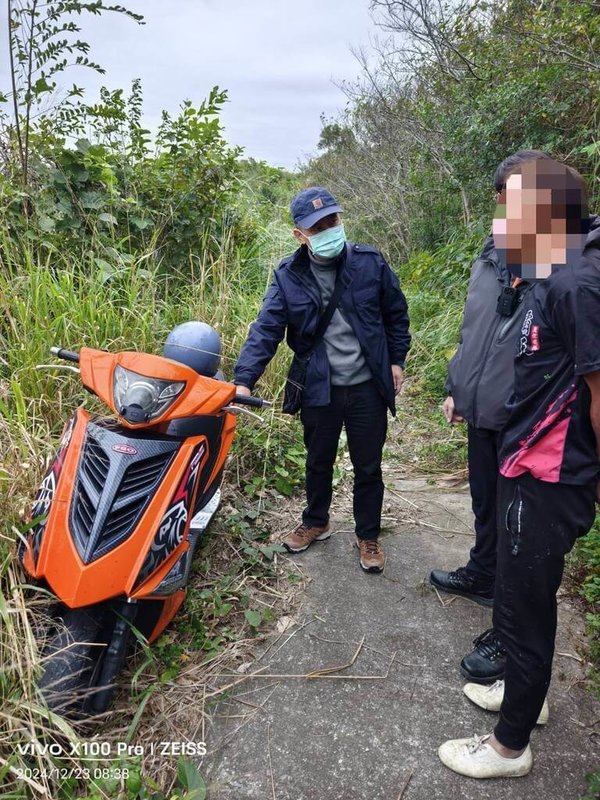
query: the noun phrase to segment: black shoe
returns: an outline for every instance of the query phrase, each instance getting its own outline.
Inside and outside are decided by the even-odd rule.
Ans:
[[[504,677],[506,661],[506,653],[493,628],[490,628],[473,640],[474,650],[462,659],[460,667],[461,673],[470,680],[479,683],[493,682]]]
[[[468,571],[464,566],[454,571],[433,570],[430,574],[430,584],[439,590],[453,594],[463,596],[483,606],[492,607],[494,595],[494,586],[493,582],[483,580],[476,575]]]

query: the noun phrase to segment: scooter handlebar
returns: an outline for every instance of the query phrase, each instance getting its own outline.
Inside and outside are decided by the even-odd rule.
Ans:
[[[58,347],[51,347],[50,352],[57,357],[64,360],[72,362],[79,363],[80,359],[79,353],[71,351]]]
[[[240,395],[236,395],[233,402],[240,405],[246,405],[260,408],[269,407],[273,406],[271,402],[261,398],[252,396]]]

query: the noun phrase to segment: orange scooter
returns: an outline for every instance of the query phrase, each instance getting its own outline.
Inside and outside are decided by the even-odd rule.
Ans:
[[[58,449],[35,500],[28,534],[19,541],[18,554],[25,571],[57,596],[52,629],[47,632],[42,675],[38,684],[49,706],[60,713],[95,713],[107,710],[132,639],[132,625],[152,643],[174,617],[184,599],[194,550],[219,504],[222,472],[233,439],[239,404],[258,407],[272,405],[261,398],[237,396],[235,385],[199,374],[189,366],[164,357],[133,352],[114,353],[86,348],[77,353],[54,347],[52,351],[58,358],[78,363],[82,384],[116,413],[116,418],[93,416],[80,406],[66,425]]]

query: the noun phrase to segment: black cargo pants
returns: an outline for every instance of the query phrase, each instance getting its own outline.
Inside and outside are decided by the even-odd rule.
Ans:
[[[493,624],[506,650],[505,693],[495,734],[499,742],[508,748],[519,750],[526,746],[540,712],[550,683],[557,621],[556,594],[562,580],[565,556],[572,548],[577,538],[586,534],[594,523],[596,484],[576,485],[549,483],[537,480],[527,473],[515,479],[498,478],[498,545]]]
[[[359,538],[376,540],[380,532],[381,516],[384,488],[381,467],[383,448],[387,431],[387,406],[373,379],[351,386],[331,386],[330,405],[318,407],[301,407],[301,419],[304,429],[304,442],[307,450],[306,465],[306,490],[307,504],[302,516],[305,525],[322,527],[328,524],[332,490],[333,471],[342,427],[346,429],[349,451],[354,471],[353,505],[356,533]]]

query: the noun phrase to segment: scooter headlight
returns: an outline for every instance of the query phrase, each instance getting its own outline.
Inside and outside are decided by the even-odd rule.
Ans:
[[[117,365],[115,369],[113,383],[113,392],[115,405],[120,416],[131,423],[143,423],[159,417],[175,400],[181,393],[187,383],[179,381],[167,381],[144,376]]]

